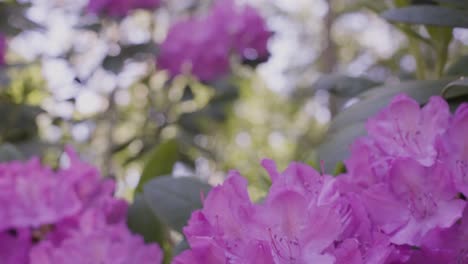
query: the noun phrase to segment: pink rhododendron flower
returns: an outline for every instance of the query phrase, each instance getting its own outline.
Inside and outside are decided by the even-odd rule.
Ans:
[[[337,200],[340,216],[345,228],[341,234],[337,244],[331,250],[337,259],[336,263],[344,264],[349,263],[363,263],[367,264],[376,263],[397,263],[406,259],[408,255],[406,248],[392,244],[389,236],[381,232],[369,216],[369,212],[366,208],[361,186],[351,181],[347,174],[338,177],[333,187],[340,197]]]
[[[452,120],[451,124],[443,141],[444,151],[441,156],[443,160],[447,163],[447,167],[450,168],[455,185],[459,191],[468,197],[468,142],[467,138],[468,124],[468,104],[462,104],[457,110]]]
[[[61,174],[68,175],[73,178],[74,188],[83,206],[82,212],[97,210],[101,212],[103,216],[109,224],[119,223],[125,220],[127,208],[128,206],[126,201],[113,197],[115,186],[114,180],[110,179],[103,179],[98,170],[94,167],[82,161],[74,150],[68,147],[67,146],[65,152],[69,162],[69,166],[61,171]]]
[[[388,107],[369,120],[367,125],[369,136],[358,140],[353,144],[351,156],[346,162],[349,174],[342,176],[354,192],[361,193],[372,221],[381,230],[390,236],[390,240],[393,244],[418,246],[425,235],[436,228],[448,228],[460,218],[466,202],[457,198],[458,191],[467,185],[457,180],[464,173],[459,173],[461,166],[456,166],[467,160],[463,155],[465,138],[462,132],[466,122],[463,116],[465,106],[461,106],[452,120],[446,103],[441,97],[432,97],[421,110],[418,103],[405,95],[399,95],[394,98]]]
[[[369,119],[367,123],[368,137],[356,140],[352,146],[350,157],[345,162],[348,171],[354,176],[357,181],[367,181],[368,184],[377,181],[382,181],[388,174],[392,161],[398,158],[410,158],[414,159],[424,166],[431,166],[436,160],[438,153],[438,140],[446,131],[449,123],[450,115],[447,103],[439,97],[432,97],[428,103],[421,110],[417,102],[405,95],[402,94],[397,96],[393,99],[388,107],[383,109],[375,116]]]
[[[12,230],[4,231],[0,232],[0,263],[5,264],[24,264],[28,263],[28,256],[30,249],[32,245],[31,232],[26,229],[20,229],[16,230],[10,229]]]
[[[184,232],[192,248],[177,258],[174,263],[308,263],[336,263],[334,247],[344,233],[351,221],[347,221],[350,213],[342,211],[340,197],[334,191],[334,180],[331,176],[321,175],[306,165],[298,163],[293,163],[282,173],[276,172],[276,167],[272,161],[266,159],[263,163],[270,174],[273,182],[268,195],[262,203],[254,204],[250,201],[247,192],[247,183],[238,173],[233,172],[222,186],[215,187],[209,194],[204,203],[204,209],[194,213]]]
[[[25,163],[17,161],[0,164],[0,230],[5,230],[11,228],[39,227],[42,225],[51,224],[66,217],[74,215],[80,210],[82,205],[73,189],[73,185],[72,178],[53,171],[49,168],[41,165],[39,159],[33,159]]]
[[[407,157],[414,159],[425,166],[429,166],[433,164],[437,155],[437,151],[435,145],[437,137],[444,133],[448,126],[450,114],[448,105],[441,97],[431,97],[428,103],[421,109],[418,103],[405,95],[399,95],[394,98],[388,107],[384,109],[374,117],[369,120],[367,124],[367,128],[369,135],[382,150],[390,157],[406,158]]]
[[[115,17],[123,17],[127,15],[131,11],[137,9],[153,9],[157,8],[160,4],[160,0],[90,0],[87,7],[87,11],[91,13],[102,14]]]
[[[348,172],[335,178],[320,174],[305,164],[293,163],[283,172],[278,172],[275,163],[266,159],[262,163],[271,176],[272,184],[266,197],[259,203],[252,203],[248,197],[246,181],[237,173],[231,174],[223,185],[216,187],[205,200],[203,209],[195,212],[184,231],[191,248],[180,255],[173,263],[324,263],[347,264],[377,264],[468,263],[468,210],[466,206],[468,150],[468,105],[464,104],[451,116],[446,102],[439,97],[433,97],[422,109],[417,102],[404,95],[398,95],[389,105],[368,121],[368,136],[358,139],[352,146],[351,156],[345,161]]]
[[[270,34],[262,17],[251,6],[237,6],[233,0],[218,0],[207,15],[199,17],[193,17],[176,23],[171,27],[165,40],[160,47],[160,53],[157,62],[159,68],[168,70],[172,77],[178,74],[190,72],[203,81],[210,81],[220,77],[228,72],[230,68],[229,58],[232,52],[243,58],[250,59],[263,58],[268,56],[267,44]]]
[[[157,244],[145,245],[142,238],[130,233],[126,226],[127,204],[124,200],[113,197],[115,183],[111,180],[102,179],[97,169],[79,159],[77,155],[70,147],[66,149],[68,165],[55,171],[41,164],[37,158],[26,162],[15,161],[0,164],[0,263],[10,264],[83,263],[162,263],[162,251]]]
[[[229,69],[229,51],[230,53],[229,39],[223,37],[223,33],[219,34],[218,29],[212,25],[217,22],[210,17],[205,17],[201,18],[192,18],[188,20],[178,22],[172,26],[165,41],[160,46],[161,52],[157,61],[158,67],[168,70],[172,76],[185,72],[190,72],[202,80],[212,80],[227,73]],[[189,32],[197,32],[197,34],[192,34]]]
[[[462,220],[458,222],[448,229],[435,229],[428,234],[424,239],[422,245],[419,250],[414,251],[409,263],[410,264],[419,264],[454,263],[468,263],[468,209],[465,209]]]
[[[292,191],[297,194],[302,194],[307,200],[306,205],[299,199],[281,199],[288,213],[282,213],[273,209],[265,219],[274,222],[282,219],[282,215],[291,215],[292,209],[298,206],[303,209],[297,211],[298,216],[293,219],[305,219],[304,215],[309,210],[310,218],[308,224],[313,223],[313,227],[309,226],[304,230],[299,231],[292,237],[300,237],[310,232],[317,246],[323,246],[329,259],[315,260],[311,258],[298,263],[336,263],[340,264],[357,263],[391,263],[405,259],[407,254],[397,246],[391,244],[389,236],[376,230],[374,224],[369,217],[369,213],[364,205],[362,197],[350,190],[358,190],[360,186],[354,187],[354,183],[347,183],[345,178],[336,178],[326,175],[321,175],[309,166],[299,163],[293,163],[282,173],[277,172],[276,167],[272,161],[264,160],[263,165],[270,174],[273,183],[268,194],[265,199],[266,203],[278,195],[285,195]],[[307,248],[309,253],[311,248]]]
[[[346,166],[348,173],[353,176],[350,180],[354,183],[364,186],[368,186],[384,180],[388,174],[389,169],[393,158],[387,157],[384,151],[370,138],[359,138],[351,145],[351,151],[352,155],[346,160],[344,162]]]
[[[108,264],[154,263],[162,263],[162,257],[161,250],[156,244],[150,245],[145,245],[142,238],[131,234],[128,230],[125,225],[111,225],[102,228],[85,231],[75,232],[65,239],[58,245],[54,245],[51,241],[44,241],[32,249],[30,256],[30,264],[53,264],[57,263],[66,264],[97,263]]]
[[[391,170],[388,182],[377,184],[364,191],[364,200],[370,213],[372,219],[383,231],[391,236],[391,242],[400,245],[406,244],[419,246],[424,235],[436,228],[447,228],[453,225],[461,216],[466,202],[456,198],[457,193],[453,185],[442,168],[430,168],[424,167],[413,160],[403,159],[395,162]]]
[[[264,20],[253,7],[246,5],[236,5],[235,0],[217,0],[212,10],[212,19],[218,27],[220,31],[224,31],[224,34],[228,37],[233,49],[242,57],[248,59],[254,59],[268,57],[268,52],[267,45],[268,41],[271,36],[271,32],[268,29]],[[220,23],[220,21],[225,21],[224,23]]]
[[[219,263],[218,260],[222,263],[229,261],[240,263],[251,263],[254,252],[250,249],[262,245],[262,241],[257,238],[261,228],[260,223],[256,223],[255,215],[255,208],[250,199],[247,192],[247,182],[236,172],[231,172],[229,177],[222,186],[216,187],[212,190],[204,202],[207,210],[201,210],[193,213],[188,225],[184,230],[189,242],[194,248],[193,252],[185,254],[185,262],[182,255],[181,259],[176,259],[175,263]],[[268,250],[265,250],[266,254],[256,257],[260,261],[271,261],[272,257]],[[214,262],[205,262],[210,259]]]

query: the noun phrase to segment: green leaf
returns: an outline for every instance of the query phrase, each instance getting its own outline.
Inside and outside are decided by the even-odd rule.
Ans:
[[[441,93],[445,98],[451,98],[456,97],[460,94],[456,93],[454,93],[455,88],[456,89],[460,90],[457,92],[462,92],[463,96],[466,92],[467,89],[468,91],[468,78],[466,77],[461,77],[461,78],[452,82],[451,82],[444,87]]]
[[[377,113],[380,109],[388,104],[394,96],[400,93],[406,93],[420,103],[425,103],[432,95],[439,95],[445,86],[453,80],[432,80],[428,81],[408,81],[393,85],[380,86],[366,92],[361,95],[362,100],[341,112],[332,120],[329,130],[333,132],[343,130],[349,125],[366,121],[368,117],[372,116]]]
[[[16,143],[22,141],[33,138],[37,135],[38,131],[36,120],[37,115],[41,113],[42,109],[36,106],[12,103],[10,102],[0,102],[0,113],[3,113],[0,116],[0,140]]]
[[[10,82],[10,77],[8,76],[8,72],[7,72],[5,67],[1,66],[0,67],[0,91],[2,87],[6,87]]]
[[[446,75],[451,76],[464,76],[468,75],[468,55],[466,55],[458,58],[454,63],[449,66],[446,72]]]
[[[319,146],[318,150],[318,154],[319,158],[323,163],[325,168],[325,172],[329,174],[336,173],[337,171],[337,165],[347,157],[349,156],[349,152],[351,144],[357,137],[365,135],[365,129],[364,122],[357,122],[347,127],[334,133],[329,133],[324,142]]]
[[[400,23],[429,25],[436,26],[455,27],[468,28],[468,12],[463,10],[454,9],[440,6],[428,5],[418,5],[414,6],[411,6],[389,10],[382,13],[382,17],[392,22]]]
[[[188,244],[187,240],[183,239],[185,240],[183,240],[174,247],[174,255],[176,256],[180,254],[184,251],[190,248],[189,244]]]
[[[156,242],[163,248],[165,257],[165,263],[168,263],[169,259],[172,254],[171,249],[169,233],[169,229],[167,225],[160,220],[153,212],[149,207],[142,195],[136,195],[133,202],[130,206],[128,210],[127,217],[127,224],[130,230],[134,233],[141,235],[144,239],[145,243],[149,243]]]
[[[31,140],[23,141],[16,143],[15,142],[15,147],[22,155],[25,159],[28,159],[35,156],[42,157],[49,151],[53,151],[59,153],[63,152],[63,145],[59,143],[53,143],[44,141],[40,141],[42,140],[36,138]]]
[[[131,231],[138,234],[142,235],[146,243],[152,242],[156,242],[162,245],[168,241],[168,229],[166,225],[158,218],[148,206],[145,200],[142,195],[136,195],[133,202],[130,206],[128,210],[127,220],[127,224]]]
[[[108,56],[104,58],[103,65],[104,69],[108,70],[116,74],[122,71],[123,68],[127,59],[138,60],[144,60],[148,58],[148,56],[155,55],[157,51],[156,46],[152,41],[148,43],[140,44],[133,45],[121,46],[121,50],[119,54],[115,56],[108,55]]]
[[[336,95],[344,97],[354,97],[363,92],[377,86],[381,84],[379,83],[365,78],[355,77],[351,77],[343,75],[335,74],[331,74],[329,75],[325,75],[319,78],[314,85],[314,90],[327,90]]]
[[[143,189],[143,196],[152,212],[175,230],[182,233],[182,228],[185,226],[193,211],[202,207],[201,196],[202,193],[206,195],[211,188],[211,186],[192,177],[174,178],[170,176],[164,176],[152,180],[146,184]]]
[[[395,6],[400,7],[407,6],[411,4],[411,1],[409,0],[394,0],[394,2]]]
[[[449,103],[450,109],[453,112],[455,112],[461,104],[463,104],[468,103],[468,94],[452,99],[446,101]]]
[[[441,94],[448,102],[450,104],[451,110],[455,110],[459,105],[463,103],[468,102],[468,78],[462,77],[461,78],[448,84],[449,85],[445,86],[441,93]]]
[[[438,79],[442,76],[448,59],[449,45],[452,40],[453,36],[453,28],[434,26],[427,26],[426,28],[434,44],[435,49],[437,57],[436,64],[436,72]]]
[[[26,30],[45,30],[44,27],[29,19],[25,14],[27,10],[31,4],[13,4],[0,1],[0,32],[5,33],[8,35],[15,35],[20,33]]]
[[[16,160],[23,160],[24,158],[24,156],[14,145],[7,143],[0,145],[0,162],[6,162]]]
[[[434,0],[440,4],[449,6],[458,8],[462,8],[467,9],[468,7],[468,0]]]
[[[175,139],[171,139],[161,143],[154,148],[149,155],[144,167],[142,173],[139,183],[136,189],[137,192],[141,191],[145,183],[154,178],[159,176],[166,175],[172,173],[173,167],[177,161],[179,157],[178,147],[178,143]]]

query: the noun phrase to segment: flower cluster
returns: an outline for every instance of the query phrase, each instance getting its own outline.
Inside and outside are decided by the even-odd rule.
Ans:
[[[350,158],[345,161],[347,172],[337,177],[321,174],[305,164],[293,163],[283,172],[278,172],[273,161],[265,159],[262,164],[270,175],[272,182],[268,195],[259,203],[252,203],[247,192],[247,182],[236,172],[231,172],[224,184],[214,188],[204,200],[204,208],[193,213],[184,231],[191,248],[173,260],[175,264],[196,263],[290,263],[387,264],[468,263],[468,211],[465,197],[468,192],[468,104],[461,105],[452,116],[446,103],[441,97],[434,97],[422,108],[412,99],[404,95],[399,95],[393,99],[390,105],[367,122],[368,136],[359,139],[353,144]]]
[[[6,37],[2,34],[0,32],[0,66],[4,65],[5,63],[5,55],[7,48],[7,44]]]
[[[189,71],[203,81],[211,81],[227,73],[230,68],[229,56],[232,52],[245,59],[254,60],[260,58],[264,58],[268,56],[267,42],[271,35],[266,26],[265,22],[255,9],[248,5],[239,6],[232,0],[217,0],[209,12],[204,16],[190,18],[176,23],[171,27],[165,40],[161,45],[158,60],[158,67],[169,71],[172,76]],[[198,32],[194,36],[193,32]]]
[[[87,10],[89,13],[106,15],[114,17],[125,17],[130,11],[138,9],[149,9],[149,10],[157,8],[160,4],[160,0],[90,0],[88,3]]]
[[[69,148],[66,152],[68,160],[68,167],[55,171],[41,164],[38,159],[33,159],[25,163],[18,161],[0,164],[0,259],[2,264],[46,264],[119,263],[123,264],[138,263],[162,263],[162,252],[158,245],[154,244],[145,245],[141,237],[131,234],[126,226],[127,202],[113,197],[114,185],[113,180],[103,180],[95,168],[79,160],[76,154]]]

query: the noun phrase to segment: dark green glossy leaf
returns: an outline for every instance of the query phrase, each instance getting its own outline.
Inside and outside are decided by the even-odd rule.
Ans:
[[[0,112],[3,115],[0,115],[0,140],[8,142],[17,142],[26,140],[32,138],[36,136],[38,132],[38,128],[36,122],[36,116],[43,111],[39,107],[28,105],[19,104],[15,104],[10,102],[0,102]]]
[[[435,1],[431,0],[411,0],[411,5],[436,5],[437,3]]]
[[[454,63],[449,66],[446,72],[446,75],[451,76],[467,76],[468,74],[468,55],[464,55],[466,56],[460,56]]]
[[[331,174],[336,173],[337,165],[347,157],[349,156],[349,152],[351,144],[357,137],[365,135],[365,127],[363,122],[357,122],[344,128],[340,130],[335,133],[329,133],[326,138],[324,142],[319,146],[318,150],[318,154],[319,158],[323,163],[325,168],[325,172]]]
[[[444,88],[441,94],[444,98],[446,98],[450,106],[452,111],[454,111],[460,104],[468,102],[468,78],[463,77],[459,79],[450,83],[445,87]]]
[[[170,176],[164,176],[152,180],[146,184],[143,189],[143,195],[149,207],[153,212],[156,215],[175,230],[182,233],[182,228],[185,226],[193,211],[202,207],[201,196],[202,193],[206,195],[211,188],[211,186],[192,177],[174,178]]]
[[[377,82],[364,78],[344,76],[344,75],[331,74],[320,77],[314,85],[314,90],[327,90],[336,95],[344,97],[353,97],[373,87],[375,87],[381,84]]]
[[[459,79],[451,82],[444,87],[441,93],[443,97],[447,99],[454,98],[460,96],[466,95],[468,91],[468,78],[464,77],[462,77]]]
[[[23,160],[24,158],[24,156],[14,145],[7,143],[0,145],[0,162],[6,162],[16,160]]]
[[[433,0],[435,1],[442,5],[444,5],[458,8],[462,8],[467,9],[468,7],[468,0]]]
[[[347,126],[360,122],[365,122],[367,118],[377,113],[380,109],[388,104],[394,96],[400,93],[405,93],[412,97],[420,103],[425,103],[432,95],[439,95],[445,86],[453,80],[432,80],[430,81],[408,81],[393,85],[389,85],[377,87],[362,94],[362,100],[341,112],[332,120],[330,128],[331,132],[342,130]]]
[[[0,91],[1,89],[1,88],[7,86],[10,82],[10,77],[9,77],[5,67],[1,66],[0,67]]]
[[[15,35],[25,30],[45,30],[42,26],[34,22],[27,17],[25,13],[30,4],[15,4],[3,2],[0,2],[0,32],[5,33],[8,35]]]
[[[163,248],[165,257],[165,263],[169,263],[169,258],[172,254],[171,249],[169,233],[169,229],[167,225],[160,220],[153,212],[149,207],[142,195],[136,195],[133,202],[130,206],[128,210],[127,217],[127,224],[130,230],[134,233],[141,235],[144,239],[146,243],[151,243],[156,242]]]
[[[411,6],[389,10],[383,13],[382,17],[392,22],[400,23],[429,25],[436,26],[457,27],[468,28],[468,11],[456,9],[446,7],[430,5],[418,5],[416,6]]]
[[[145,183],[156,177],[172,173],[173,167],[177,161],[179,157],[178,147],[178,143],[175,139],[171,139],[161,143],[154,148],[149,155],[145,163],[139,183],[135,191],[141,191]]]
[[[156,52],[156,45],[152,42],[148,43],[140,44],[135,45],[121,46],[121,50],[119,54],[115,56],[108,56],[104,59],[103,64],[104,69],[108,70],[114,73],[119,73],[123,68],[127,59],[138,60],[144,60],[148,58],[148,56],[155,56]]]
[[[35,138],[35,139],[15,143],[15,148],[23,155],[25,159],[28,159],[35,156],[42,157],[43,157],[45,153],[49,151],[53,151],[59,153],[63,152],[63,145],[60,143],[54,143],[43,141],[39,139]]]
[[[156,242],[162,245],[168,241],[168,229],[166,225],[158,218],[148,206],[145,200],[142,195],[136,195],[134,201],[130,206],[128,210],[127,224],[132,231],[143,236],[145,242]]]
[[[187,241],[184,238],[184,240],[177,244],[174,248],[174,255],[176,256],[180,254],[184,251],[190,248],[190,247]]]

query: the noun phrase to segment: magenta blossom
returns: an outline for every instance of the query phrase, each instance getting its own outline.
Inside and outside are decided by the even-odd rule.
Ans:
[[[269,159],[262,162],[273,182],[268,194],[261,203],[251,203],[247,191],[247,182],[236,172],[231,172],[224,184],[216,187],[211,191],[204,202],[204,208],[193,213],[188,225],[183,229],[191,248],[174,259],[174,264],[197,263],[266,263],[289,263],[306,264],[310,263],[337,264],[379,264],[402,263],[408,259],[409,249],[392,243],[389,236],[379,230],[372,220],[361,196],[348,190],[349,184],[345,181],[338,180],[328,175],[321,175],[309,166],[299,163],[293,163],[283,172],[278,172],[275,163]]]
[[[395,162],[390,172],[388,182],[384,182],[376,184],[363,192],[364,201],[370,213],[371,219],[380,227],[382,231],[390,235],[393,243],[399,245],[410,244],[408,245],[419,246],[423,237],[430,231],[436,228],[447,228],[453,225],[461,216],[466,202],[456,198],[457,194],[456,190],[446,174],[445,169],[442,165],[430,168],[424,167],[415,161],[409,159],[395,160]]]
[[[449,109],[447,104],[441,97],[432,97],[428,103],[421,109],[416,101],[403,94],[394,97],[389,106],[380,111],[377,115],[369,119],[367,123],[367,129],[369,136],[356,140],[352,146],[350,157],[345,162],[346,166],[349,172],[360,182],[365,181],[372,183],[376,181],[383,181],[387,175],[393,161],[398,158],[410,158],[414,159],[424,166],[431,166],[436,160],[438,153],[438,140],[446,131],[449,123],[450,117]]]
[[[379,148],[379,147],[372,138],[359,138],[351,145],[351,151],[352,155],[346,160],[344,162],[346,166],[348,173],[353,176],[350,180],[354,183],[364,186],[369,186],[377,182],[384,181],[386,178],[394,157],[388,157],[383,150]]]
[[[157,263],[162,263],[162,258],[161,249],[155,244],[149,245],[145,245],[142,238],[131,234],[128,230],[125,225],[112,225],[101,228],[86,230],[73,233],[58,245],[54,245],[52,242],[44,241],[32,249],[30,256],[30,264],[53,264],[57,263],[66,264],[98,263],[105,264]]]
[[[292,163],[284,172],[278,172],[275,163],[266,159],[262,163],[270,175],[272,183],[268,193],[260,203],[251,203],[247,191],[247,182],[237,173],[231,173],[224,184],[213,189],[204,202],[204,209],[194,212],[184,232],[191,247],[176,258],[175,263],[299,263],[378,264],[468,263],[467,230],[468,209],[466,209],[468,149],[466,133],[468,129],[468,104],[463,104],[452,117],[446,103],[439,97],[433,97],[422,109],[415,101],[404,95],[399,95],[375,117],[370,119],[367,126],[369,135],[358,139],[352,146],[352,156],[346,160],[347,173],[334,178],[320,173],[302,163]]]
[[[384,109],[374,117],[369,119],[367,126],[369,136],[373,139],[380,149],[384,151],[389,158],[410,158],[414,159],[424,166],[430,166],[434,163],[437,156],[436,143],[436,139],[446,131],[449,123],[450,114],[448,104],[440,97],[431,97],[428,103],[421,109],[417,102],[405,95],[398,95],[392,101],[388,107]]]
[[[345,162],[349,173],[341,177],[349,183],[347,189],[360,194],[372,220],[379,230],[390,236],[390,240],[393,244],[418,246],[426,234],[437,228],[449,228],[460,218],[466,202],[457,198],[457,194],[467,185],[460,181],[463,170],[463,165],[468,156],[463,156],[465,139],[462,131],[468,120],[465,116],[464,106],[460,107],[452,120],[447,104],[441,97],[432,97],[421,110],[418,103],[405,95],[398,95],[392,101],[389,106],[367,122],[369,136],[359,139],[353,144],[351,157]]]
[[[231,0],[219,0],[205,16],[193,17],[176,23],[171,27],[165,40],[160,47],[160,52],[157,62],[159,68],[167,70],[172,77],[181,73],[191,73],[203,81],[211,81],[221,77],[230,71],[230,55],[234,54],[242,58],[251,59],[263,58],[268,57],[267,42],[271,34],[267,29],[263,19],[251,6],[238,6]]]
[[[172,77],[181,73],[190,72],[201,80],[207,81],[212,80],[227,73],[229,69],[229,39],[223,37],[223,32],[219,33],[216,27],[212,26],[215,21],[210,17],[203,17],[201,18],[192,18],[188,20],[178,22],[172,26],[165,40],[160,46],[161,52],[157,62],[159,68],[168,70]],[[197,34],[192,34],[189,32],[197,32]]]
[[[126,225],[127,206],[126,202],[113,196],[115,183],[111,180],[103,180],[97,169],[79,159],[77,155],[70,147],[66,149],[67,167],[54,170],[40,164],[37,158],[24,162],[17,161],[0,164],[0,263],[10,264],[83,263],[162,263],[162,251],[157,244],[145,245],[142,238],[131,234]]]
[[[212,10],[212,16],[214,21],[218,21],[215,25],[218,25],[220,31],[224,31],[224,33],[230,40],[230,44],[234,50],[238,53],[240,57],[251,60],[260,58],[264,58],[268,56],[268,51],[267,47],[268,41],[272,34],[268,29],[265,21],[253,7],[246,5],[236,5],[235,0],[217,0]],[[226,21],[224,23],[220,23],[219,21]]]
[[[2,264],[24,264],[28,263],[28,255],[33,242],[31,238],[31,232],[26,229],[21,229],[17,230],[11,229],[11,230],[0,232],[0,259]]]
[[[409,263],[410,264],[428,264],[451,263],[468,263],[468,209],[465,209],[462,220],[458,222],[448,229],[435,229],[428,234],[424,239],[422,245],[419,249],[414,251]]]
[[[443,141],[444,145],[443,159],[451,170],[453,180],[458,190],[468,197],[468,142],[466,134],[468,130],[468,104],[462,104],[457,110],[452,119],[451,124]]]
[[[88,3],[87,10],[89,13],[100,14],[106,15],[114,17],[123,17],[127,15],[130,11],[138,9],[149,9],[149,10],[157,8],[160,4],[160,0],[90,0]]]
[[[41,165],[38,159],[33,159],[26,163],[15,161],[13,162],[0,164],[0,230],[4,230],[13,228],[39,227],[42,225],[53,224],[59,220],[73,215],[79,212],[82,206],[77,195],[73,189],[73,184],[71,177],[62,175],[53,171],[49,168]]]

